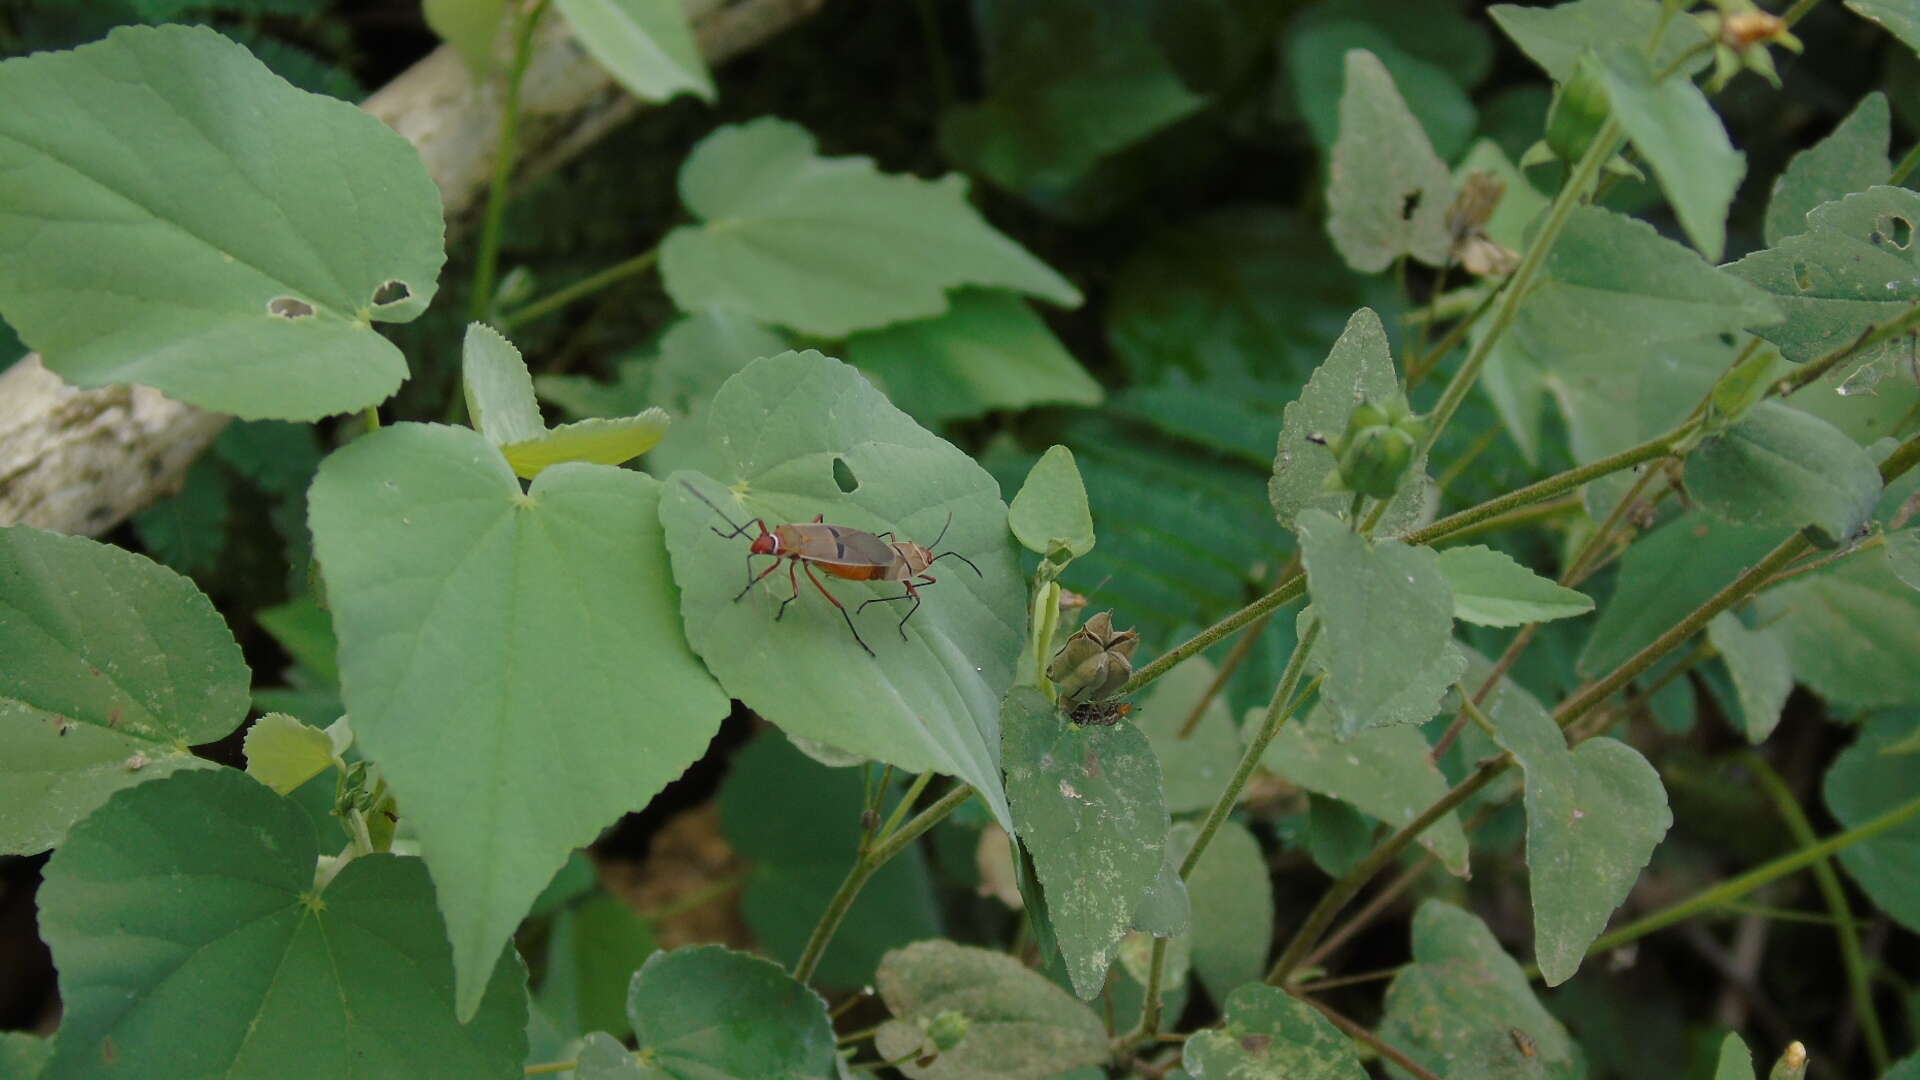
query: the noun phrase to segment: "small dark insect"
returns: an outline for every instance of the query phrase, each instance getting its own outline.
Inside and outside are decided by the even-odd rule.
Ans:
[[[1523,1057],[1530,1058],[1536,1057],[1538,1053],[1537,1043],[1528,1033],[1518,1028],[1510,1028],[1509,1035],[1514,1045]]]
[[[1081,703],[1073,707],[1068,714],[1070,721],[1079,726],[1113,726],[1133,711],[1133,705],[1127,702],[1107,701]]]
[[[731,532],[713,528],[716,535],[729,539],[746,534],[749,526],[757,526],[760,534],[753,539],[747,558],[748,582],[733,600],[740,600],[760,581],[775,572],[782,558],[788,560],[792,593],[781,602],[776,621],[798,595],[797,572],[803,567],[809,578],[842,615],[857,644],[871,656],[875,655],[859,634],[848,611],[814,574],[814,567],[846,580],[900,581],[905,591],[900,595],[867,600],[857,611],[871,604],[909,599],[914,602],[897,624],[902,641],[907,640],[904,627],[922,602],[918,589],[938,582],[927,570],[938,559],[957,558],[981,575],[979,568],[959,552],[934,552],[952,521],[951,513],[932,547],[894,539],[891,532],[877,534],[825,523],[821,514],[812,523],[779,525],[770,529],[760,517],[737,525],[710,499],[688,484],[684,485],[733,528]],[[772,556],[776,562],[756,574],[751,560],[758,555]]]

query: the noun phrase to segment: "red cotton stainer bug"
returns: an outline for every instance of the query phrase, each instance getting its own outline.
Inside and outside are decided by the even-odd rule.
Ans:
[[[760,517],[736,525],[717,504],[683,480],[683,485],[732,527],[730,532],[713,527],[715,534],[727,539],[747,534],[749,525],[760,528],[747,553],[748,584],[732,599],[736,602],[777,569],[781,559],[788,560],[792,593],[780,603],[776,622],[798,595],[797,573],[803,566],[812,582],[843,616],[856,643],[871,656],[876,655],[860,636],[846,607],[813,575],[815,566],[834,576],[855,581],[901,581],[905,591],[900,595],[870,599],[855,610],[862,611],[870,604],[910,599],[914,602],[897,626],[903,641],[907,640],[904,626],[922,603],[918,589],[937,582],[926,570],[940,558],[955,557],[980,574],[979,568],[963,555],[950,551],[936,554],[931,548],[909,541],[894,540],[892,531],[878,534],[824,523],[824,515],[817,515],[811,524],[783,524],[770,529]],[[758,555],[772,556],[776,561],[756,575],[751,560]],[[933,546],[938,546],[952,520],[951,512]]]

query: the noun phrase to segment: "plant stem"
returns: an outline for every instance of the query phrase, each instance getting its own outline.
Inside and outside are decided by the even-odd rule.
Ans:
[[[1920,142],[1916,142],[1915,146],[1911,148],[1894,169],[1890,178],[1887,183],[1893,186],[1901,186],[1920,162]]]
[[[521,19],[516,39],[514,59],[507,76],[506,94],[477,260],[469,314],[470,321],[484,321],[489,314],[495,286],[500,239],[517,150],[516,143],[522,82],[531,57],[535,31],[548,0],[539,0]]]
[[[887,832],[868,850],[859,856],[814,928],[793,972],[794,978],[804,984],[810,980],[825,950],[864,884],[879,868],[975,794],[970,786],[960,784],[904,824]]]
[[[935,773],[930,770],[918,775],[911,784],[894,809],[885,823],[874,835],[878,841],[893,835],[931,781]]]
[[[1866,1040],[1876,1076],[1885,1073],[1892,1064],[1886,1038],[1875,1009],[1867,968],[1850,907],[1838,875],[1830,859],[1823,858],[1811,864],[1810,869],[1826,904],[1835,921],[1834,928],[1856,1013]],[[1798,800],[1784,779],[1759,754],[1749,751],[1741,756],[1776,807],[1796,842],[1804,848],[1817,844],[1817,837]]]
[[[1867,326],[1855,340],[1847,345],[1837,348],[1802,366],[1776,383],[1773,389],[1775,396],[1789,396],[1820,378],[1846,360],[1867,349],[1920,326],[1920,304],[1916,304],[1901,315],[1885,323]]]
[[[1271,620],[1271,614],[1260,618],[1240,637],[1222,662],[1208,686],[1189,712],[1176,733],[1176,739],[1183,740],[1190,737],[1213,701],[1219,695],[1230,678],[1244,662]]]
[[[1466,526],[1444,537],[1444,541],[1450,543],[1463,542],[1487,533],[1498,532],[1509,528],[1542,522],[1583,512],[1582,498],[1577,494],[1571,493],[1537,505],[1519,507]]]
[[[377,430],[382,426],[377,404],[366,408],[364,414],[366,429],[369,432]]]
[[[1182,660],[1202,651],[1229,635],[1302,595],[1306,584],[1304,575],[1298,573],[1286,578],[1270,592],[1197,634],[1186,642],[1162,655],[1134,674],[1114,696],[1121,697],[1132,695],[1164,674]]]
[[[500,316],[498,320],[503,331],[549,314],[576,300],[600,291],[627,278],[640,274],[653,267],[659,260],[660,248],[656,246],[514,310]]]
[[[1366,1044],[1383,1057],[1392,1061],[1418,1080],[1441,1080],[1436,1075],[1413,1060],[1397,1048],[1379,1038],[1373,1032],[1321,1002],[1296,994],[1295,997],[1313,1006],[1338,1028],[1348,1035]]]
[[[1920,798],[1916,798],[1860,826],[1829,837],[1707,889],[1656,913],[1635,921],[1596,940],[1588,951],[1589,955],[1601,953],[1711,910],[1861,841],[1867,840],[1920,814]]]

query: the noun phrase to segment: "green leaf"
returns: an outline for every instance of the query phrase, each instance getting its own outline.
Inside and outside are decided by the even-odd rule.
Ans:
[[[1734,332],[1779,321],[1779,308],[1767,295],[1707,263],[1683,246],[1660,236],[1648,224],[1596,207],[1574,209],[1561,236],[1546,259],[1544,280],[1528,295],[1517,316],[1515,332],[1523,348],[1540,356],[1652,349],[1660,345]]]
[[[41,926],[60,972],[65,1015],[46,1078],[98,1077],[104,1064],[152,1080],[180,1077],[334,1078],[349,1075],[520,1077],[526,1044],[525,969],[509,947],[465,1025],[454,1019],[453,967],[426,871],[418,860],[379,853],[352,859],[322,890],[315,887],[316,837],[303,810],[235,770],[183,773],[118,794],[71,832],[44,871]]]
[[[1519,359],[1538,368],[1543,384],[1552,392],[1567,423],[1574,460],[1588,464],[1669,430],[1687,417],[1735,359],[1739,348],[1715,336],[1575,353],[1566,351],[1577,339],[1576,334],[1557,335],[1539,351],[1526,350]],[[1502,337],[1500,348],[1516,345],[1518,334]],[[1596,488],[1607,484],[1604,480],[1587,488],[1590,503]],[[1630,478],[1611,496],[1617,498],[1631,482]]]
[[[1846,828],[1857,827],[1920,797],[1920,774],[1909,746],[1916,729],[1913,713],[1884,713],[1870,720],[1856,741],[1836,758],[1823,780],[1823,798],[1837,820]],[[1920,927],[1920,819],[1910,818],[1892,828],[1840,851],[1841,863],[1874,903],[1910,931]]]
[[[1882,1080],[1920,1080],[1920,1055],[1913,1055],[1895,1063],[1891,1069],[1885,1074]],[[1920,28],[1916,28],[1915,39],[1920,41]]]
[[[230,510],[227,474],[214,458],[202,457],[190,466],[181,489],[133,517],[134,526],[153,557],[183,574],[198,574],[216,569],[227,540],[227,526]]]
[[[1328,177],[1329,235],[1349,266],[1365,274],[1386,270],[1396,257],[1408,255],[1435,267],[1447,262],[1449,242],[1444,219],[1452,195],[1450,176],[1380,60],[1368,51],[1357,49],[1345,53],[1345,87],[1340,104],[1340,134],[1333,147]]]
[[[1273,895],[1266,859],[1255,836],[1243,825],[1230,819],[1222,823],[1186,881],[1191,904],[1190,936],[1192,967],[1212,999],[1225,1002],[1230,990],[1263,977],[1273,937]],[[1194,823],[1176,823],[1168,834],[1168,850],[1174,862],[1184,860],[1199,832]]]
[[[474,428],[496,446],[533,439],[547,430],[535,398],[531,377],[518,349],[490,325],[476,322],[467,325],[462,346],[462,380],[467,410]]]
[[[1025,301],[1010,292],[964,288],[950,295],[950,308],[942,315],[853,335],[845,344],[847,360],[873,376],[896,405],[926,425],[976,417],[997,409],[1020,409],[1042,404],[1098,405],[1105,397],[1099,384],[1084,370]]]
[[[220,459],[268,493],[278,495],[304,494],[319,463],[321,452],[312,425],[267,420],[236,422],[228,425],[215,440],[214,451]]]
[[[339,678],[337,654],[338,648],[330,613],[322,608],[309,596],[301,596],[286,603],[256,611],[253,618],[295,662],[306,667],[332,685],[337,685]]]
[[[1669,521],[1631,545],[1621,560],[1619,575],[1610,599],[1604,606],[1578,661],[1579,674],[1594,678],[1617,667],[1705,602],[1785,538],[1781,529],[1738,526],[1719,522],[1696,510]]]
[[[1328,673],[1321,694],[1335,716],[1338,735],[1347,739],[1367,728],[1427,721],[1438,711],[1441,697],[1460,678],[1466,659],[1452,643],[1453,597],[1434,550],[1386,540],[1372,543],[1323,511],[1307,510],[1296,521],[1314,614],[1324,625],[1327,639],[1312,659]]]
[[[1333,513],[1345,513],[1352,497],[1325,491],[1327,479],[1336,469],[1336,460],[1329,446],[1345,429],[1349,415],[1361,400],[1384,401],[1401,392],[1384,329],[1376,312],[1364,307],[1353,314],[1341,336],[1301,391],[1297,401],[1287,404],[1268,491],[1277,517],[1283,528],[1295,529],[1297,515],[1311,506]],[[1409,489],[1404,487],[1396,501],[1407,498]],[[1389,531],[1388,519],[1382,519],[1381,531]]]
[[[1920,193],[1894,187],[1876,186],[1817,207],[1805,215],[1806,230],[1726,266],[1726,271],[1773,294],[1788,320],[1754,331],[1779,347],[1788,360],[1800,364],[1852,343],[1866,328],[1901,315],[1920,299],[1920,255],[1913,246],[1914,231],[1920,224]],[[1875,358],[1896,350],[1905,357],[1907,345],[1894,340],[1870,352]]]
[[[1721,1042],[1714,1074],[1714,1080],[1754,1080],[1755,1076],[1751,1053],[1738,1034],[1729,1032]]]
[[[1749,742],[1757,745],[1765,740],[1777,725],[1794,683],[1794,673],[1786,643],[1773,628],[1749,629],[1734,613],[1728,612],[1715,617],[1707,626],[1708,640],[1724,660],[1737,692],[1742,728]]]
[[[1092,1011],[1045,978],[1004,954],[942,941],[924,941],[887,954],[873,982],[895,1018],[881,1025],[874,1045],[884,1059],[897,1060],[919,1049],[934,1049],[927,1028],[938,1023],[946,1030],[964,1028],[964,1034],[925,1067],[909,1058],[898,1067],[912,1080],[1043,1080],[1070,1068],[1104,1063],[1110,1057],[1105,1027]]]
[[[207,766],[188,747],[221,739],[241,723],[248,708],[249,673],[232,635],[210,602],[186,578],[127,551],[79,538],[16,526],[0,528],[0,657],[0,728],[7,751],[0,761],[0,853],[29,854],[56,845],[66,830],[119,789],[180,770]]]
[[[833,1074],[835,1039],[823,1000],[776,965],[764,959],[710,944],[654,953],[633,977],[626,1010],[637,1038],[639,1058],[648,1065],[640,1075],[661,1080],[700,1080],[710,1077],[764,1077],[768,1080],[818,1080]]]
[[[500,451],[518,476],[531,479],[548,467],[568,462],[581,462],[604,465],[621,465],[652,448],[661,441],[668,429],[668,417],[664,410],[653,406],[634,416],[609,419],[590,419],[562,425],[530,440],[501,446]]]
[[[494,67],[494,45],[505,22],[506,0],[422,0],[422,16],[435,34],[456,50],[474,75],[476,82],[486,77]]]
[[[643,101],[665,101],[684,91],[711,102],[716,94],[684,6],[679,0],[556,0],[556,7],[572,29],[576,41],[620,84]]]
[[[733,757],[719,796],[721,827],[733,850],[752,864],[740,908],[749,928],[770,957],[788,966],[799,958],[821,912],[826,909],[858,853],[862,811],[866,808],[866,784],[877,782],[878,769],[863,779],[860,769],[828,768],[799,751],[785,735],[767,730]],[[857,987],[868,981],[886,951],[942,933],[938,904],[924,853],[914,846],[887,862],[865,884],[822,958],[813,981],[822,986]]]
[[[1256,984],[1237,987],[1226,1000],[1222,1028],[1200,1031],[1187,1040],[1182,1065],[1195,1080],[1365,1080],[1367,1074],[1355,1054],[1354,1043],[1313,1006],[1279,988]]]
[[[1441,550],[1436,562],[1453,595],[1455,617],[1479,625],[1509,627],[1578,616],[1593,610],[1592,599],[1537,575],[1505,554],[1479,544]]]
[[[1686,460],[1686,488],[1696,504],[1715,516],[1736,525],[1795,528],[1806,526],[1819,536],[1822,547],[1833,547],[1854,537],[1870,520],[1883,485],[1874,460],[1854,441],[1823,420],[1778,402],[1763,402],[1736,425],[1704,440]]]
[[[1920,589],[1920,527],[1913,527],[1885,533],[1885,545],[1887,564],[1892,574],[1911,588]]]
[[[1077,995],[1086,1000],[1099,995],[1119,944],[1142,897],[1161,872],[1169,817],[1161,789],[1160,766],[1145,735],[1133,726],[1083,727],[1068,722],[1051,701],[1033,687],[1014,687],[1002,711],[1002,753],[1009,803],[1019,837],[1033,855],[1042,887],[1047,890],[1049,915]]]
[[[1786,641],[1795,676],[1827,700],[1837,704],[1872,706],[1920,703],[1920,668],[1912,660],[1920,651],[1920,594],[1902,584],[1894,575],[1884,551],[1870,551],[1841,560],[1831,569],[1790,581],[1763,597],[1761,610]]]
[[[1376,18],[1368,23],[1337,18],[1313,18],[1303,15],[1285,34],[1286,68],[1291,88],[1316,143],[1323,148],[1334,146],[1340,129],[1339,111],[1345,76],[1345,56],[1354,49],[1371,52],[1404,95],[1405,104],[1439,156],[1448,159],[1459,152],[1473,133],[1477,119],[1474,107],[1461,83],[1440,64],[1414,56],[1399,46],[1391,32],[1401,29],[1397,17]],[[1396,11],[1395,16],[1436,11],[1432,6],[1422,5]],[[1364,17],[1364,11],[1352,11],[1351,16]]]
[[[286,795],[334,764],[334,747],[327,733],[282,713],[270,713],[260,718],[249,727],[243,743],[247,773],[279,794]]]
[[[1515,4],[1494,5],[1487,11],[1504,32],[1558,84],[1571,81],[1583,53],[1628,45],[1643,50],[1658,28],[1664,26],[1653,68],[1664,71],[1686,54],[1698,50],[1707,41],[1705,32],[1691,20],[1667,17],[1653,0],[1575,0],[1550,7],[1525,7]],[[1710,62],[1703,49],[1697,58],[1686,62],[1680,70],[1691,75]]]
[[[1845,6],[1860,16],[1878,24],[1912,49],[1920,53],[1920,14],[1915,11],[1910,0],[1845,0]]]
[[[1084,556],[1094,547],[1095,537],[1085,489],[1071,450],[1056,444],[1046,452],[1029,472],[1025,482],[1008,507],[1009,526],[1023,545],[1042,556],[1047,556],[1057,548],[1064,548],[1074,557]]]
[[[1365,730],[1343,742],[1337,734],[1331,709],[1318,707],[1304,719],[1283,726],[1262,756],[1262,764],[1280,777],[1304,789],[1339,800],[1372,817],[1396,827],[1406,826],[1449,792],[1450,784],[1431,759],[1428,741],[1418,729],[1401,725]],[[1467,870],[1467,841],[1456,814],[1448,812],[1418,837],[1420,843],[1441,859],[1451,873],[1465,877]]]
[[[1625,898],[1673,820],[1659,775],[1633,747],[1609,738],[1592,738],[1569,751],[1563,734],[1545,710],[1524,689],[1503,687],[1498,709],[1491,711],[1495,742],[1512,754],[1524,772],[1528,867],[1537,960],[1546,984],[1555,987],[1572,976],[1613,911]],[[1485,678],[1476,672],[1475,685]]]
[[[1535,1076],[1571,1080],[1583,1074],[1577,1049],[1565,1029],[1536,999],[1526,976],[1478,918],[1444,901],[1427,900],[1416,910],[1412,927],[1413,962],[1396,976],[1386,993],[1385,1017],[1376,1030],[1381,1039],[1428,1068],[1450,1076]],[[1462,1073],[1457,1062],[1471,1062],[1473,1067]]]
[[[768,118],[722,128],[697,145],[680,171],[682,201],[705,224],[675,228],[662,244],[661,269],[669,295],[683,311],[727,310],[810,334],[841,337],[852,331],[942,314],[948,307],[946,291],[964,285],[999,286],[1073,307],[1082,299],[1073,286],[988,224],[967,204],[965,180],[952,174],[936,182],[878,172],[870,158],[819,158],[813,137],[797,125]]]
[[[1132,916],[1132,924],[1135,929],[1152,936],[1169,937],[1182,934],[1191,924],[1191,900],[1184,881],[1178,874],[1178,868],[1169,848],[1168,857],[1164,858],[1159,873],[1143,894]]]
[[[37,1080],[53,1053],[54,1041],[21,1031],[0,1032],[0,1074],[14,1080]]]
[[[1863,97],[1858,105],[1825,139],[1795,154],[1774,182],[1765,215],[1764,232],[1766,245],[1772,246],[1807,229],[1806,214],[1823,204],[1888,181],[1893,168],[1887,155],[1891,137],[1891,119],[1887,96],[1876,90]]]
[[[706,413],[717,443],[717,477],[676,473],[661,506],[688,640],[729,692],[788,733],[916,772],[934,769],[973,784],[1005,826],[1008,820],[999,774],[999,705],[1025,640],[1026,598],[996,483],[964,453],[918,426],[892,406],[853,368],[809,351],[758,361],[727,382]],[[867,612],[860,637],[875,655],[868,655],[846,625],[860,602],[905,594],[894,581],[865,584],[835,578],[817,590],[791,565],[742,597],[746,541],[714,536],[718,515],[702,498],[714,501],[732,522],[806,523],[823,514],[829,524],[926,543],[946,529],[943,546],[969,559],[982,575],[957,560],[935,568],[939,581],[902,629],[899,618]],[[778,620],[780,598],[799,596]],[[820,591],[835,594],[847,608],[838,611]]]
[[[1194,656],[1180,662],[1155,682],[1130,718],[1150,739],[1164,778],[1165,802],[1172,813],[1185,813],[1212,807],[1241,757],[1240,738],[1233,721],[1233,711],[1223,695],[1215,693],[1192,730],[1182,739],[1180,732],[1214,680],[1216,669],[1204,656]]]
[[[581,1041],[575,1058],[576,1064],[570,1080],[655,1080],[660,1074],[643,1065],[634,1052],[627,1049],[622,1041],[605,1032],[596,1031],[589,1034]]]
[[[1729,205],[1745,171],[1744,155],[1733,149],[1724,128],[1702,90],[1689,79],[1676,76],[1655,82],[1655,68],[1646,60],[1644,41],[1607,50],[1603,55],[1607,88],[1615,119],[1651,167],[1689,239],[1710,262],[1718,262],[1724,252],[1726,219]]]
[[[427,308],[443,258],[440,195],[412,146],[377,119],[350,104],[294,90],[240,48],[206,28],[118,28],[105,40],[68,52],[37,54],[0,63],[0,97],[11,104],[0,124],[0,171],[10,178],[0,202],[0,313],[58,374],[82,388],[137,381],[208,409],[251,417],[306,419],[363,408],[390,396],[407,374],[404,357],[371,326],[371,321],[407,321]]]
[[[346,701],[360,745],[380,766],[416,831],[450,926],[463,1015],[469,1015],[500,946],[568,855],[623,812],[638,809],[702,753],[727,711],[727,699],[682,642],[657,514],[660,485],[640,473],[573,463],[545,471],[526,492],[499,453],[468,429],[402,423],[362,436],[325,461],[310,495],[310,520],[337,627]]]
[[[574,1031],[606,1031],[622,1039],[634,1030],[627,1018],[626,999],[636,971],[657,949],[652,926],[618,898],[601,891],[574,905],[564,907],[554,914],[547,941],[545,970],[535,1000],[539,1008],[564,1029]]]

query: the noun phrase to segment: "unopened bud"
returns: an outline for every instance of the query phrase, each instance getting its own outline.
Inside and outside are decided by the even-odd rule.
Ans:
[[[943,1053],[952,1050],[967,1034],[970,1029],[971,1021],[965,1014],[955,1010],[943,1010],[926,1023],[925,1031],[937,1049]]]
[[[1346,431],[1334,448],[1339,481],[1345,490],[1383,499],[1392,497],[1412,463],[1420,441],[1425,435],[1425,421],[1410,414],[1403,399],[1395,398],[1381,404],[1365,402],[1355,408],[1350,417]]]
[[[1544,141],[1555,156],[1568,163],[1576,162],[1583,157],[1592,141],[1610,115],[1610,102],[1599,62],[1590,53],[1582,57],[1573,77],[1558,89],[1550,107]]]

